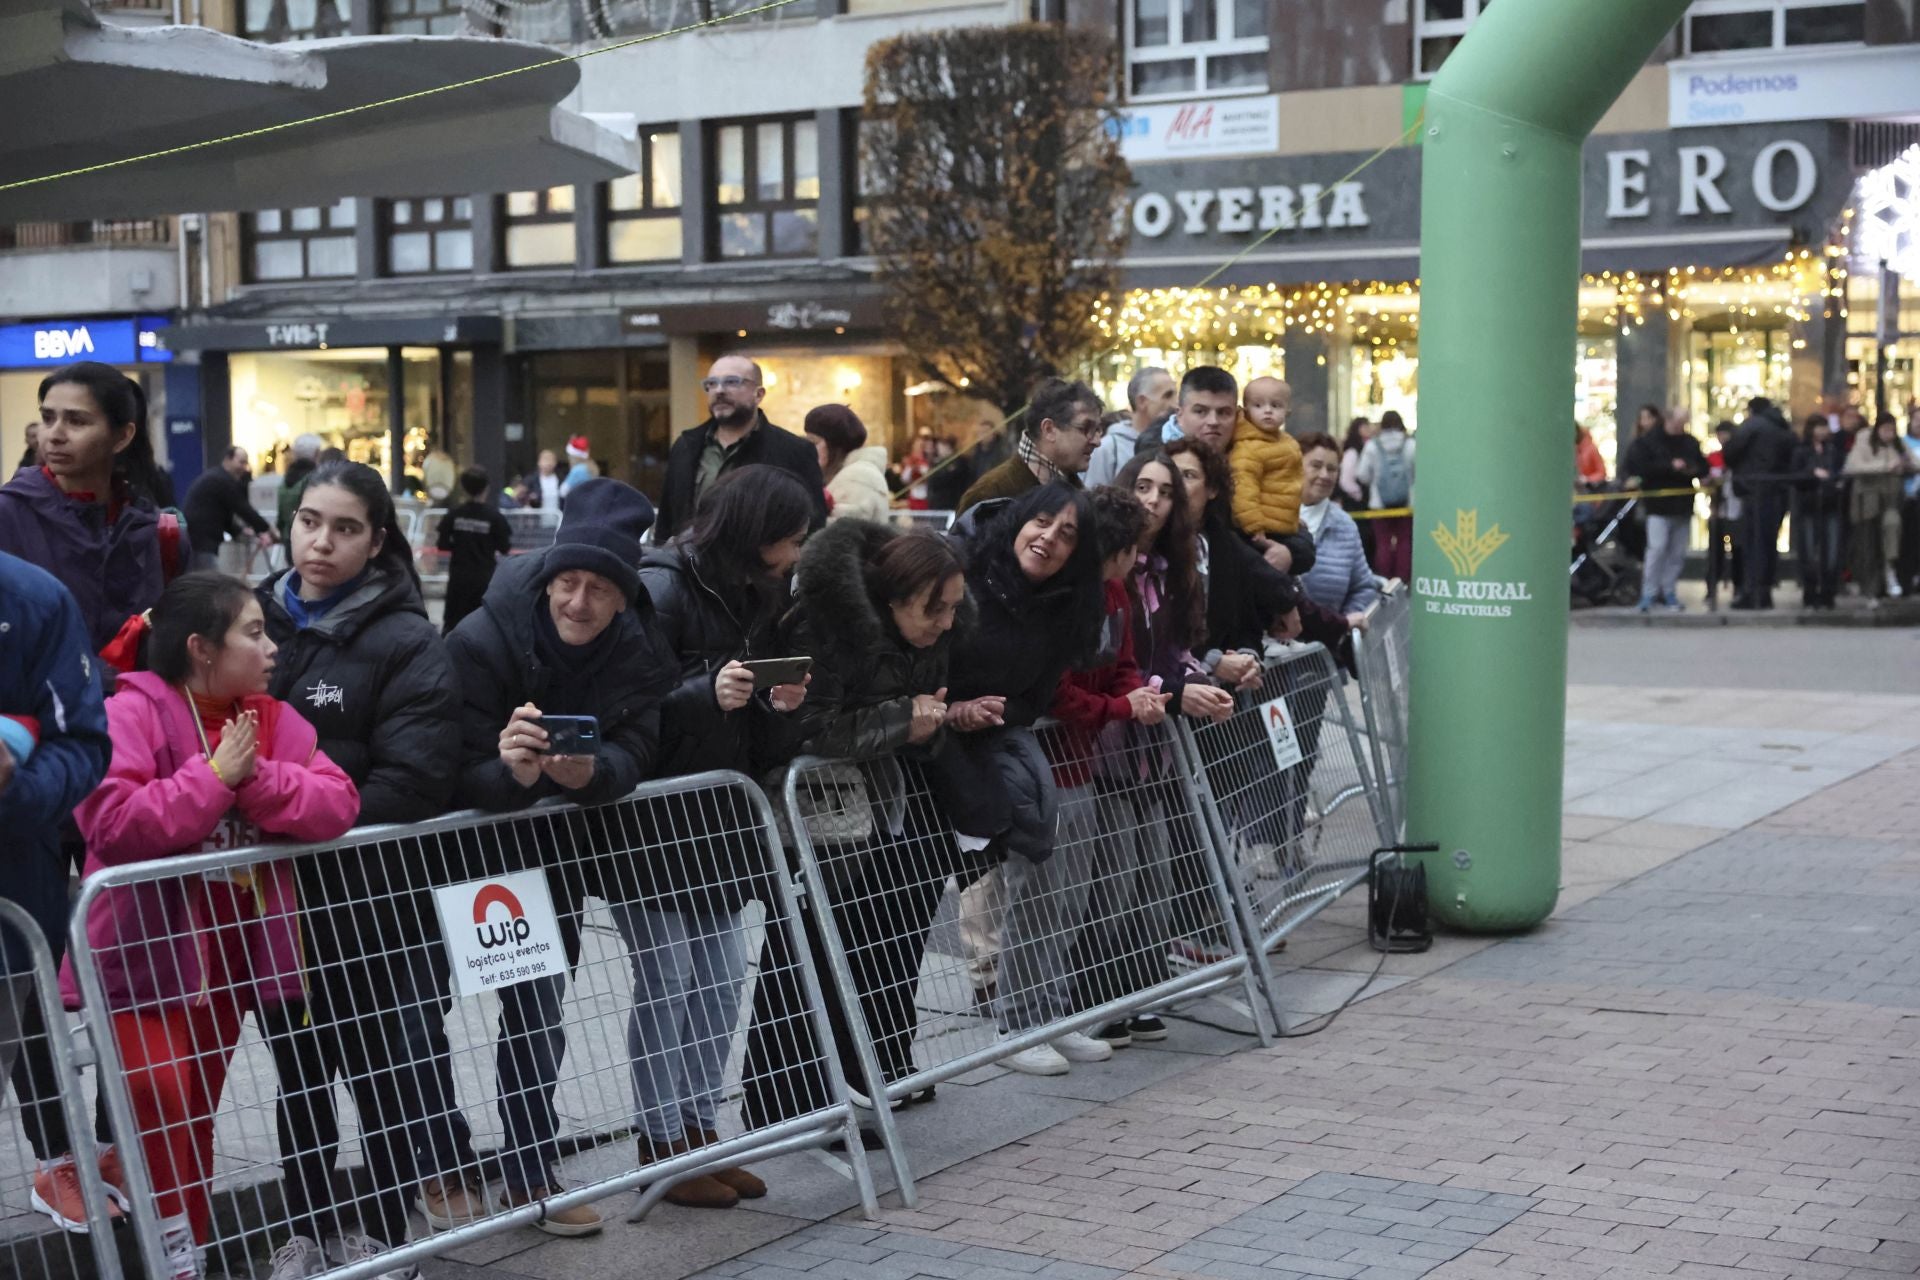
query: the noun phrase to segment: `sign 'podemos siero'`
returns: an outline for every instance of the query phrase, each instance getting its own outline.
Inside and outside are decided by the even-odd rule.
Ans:
[[[565,975],[566,959],[554,909],[543,872],[525,871],[434,889],[437,911],[458,997],[476,995],[544,977]]]

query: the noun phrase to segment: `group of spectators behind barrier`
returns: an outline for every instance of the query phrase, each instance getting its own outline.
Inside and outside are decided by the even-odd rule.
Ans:
[[[573,1126],[542,1158],[569,1160],[565,1193],[488,1216],[325,1274],[357,1280],[624,1190],[641,1193],[636,1220],[681,1176],[812,1147],[843,1147],[864,1207],[878,1208],[860,1127],[878,1134],[905,1204],[915,1203],[911,1154],[889,1106],[926,1100],[931,1086],[1077,1029],[1209,994],[1242,1002],[1263,1044],[1288,1026],[1270,956],[1294,929],[1364,879],[1370,853],[1396,841],[1405,748],[1405,594],[1390,591],[1358,648],[1360,681],[1349,684],[1320,645],[1290,645],[1268,661],[1263,681],[1218,724],[1178,719],[1101,742],[1054,724],[1038,733],[1062,799],[1057,846],[1047,861],[991,863],[960,849],[912,752],[854,760],[801,759],[762,787],[735,773],[651,781],[620,801],[584,809],[557,803],[510,815],[463,813],[411,826],[360,828],[328,846],[272,845],[108,868],[82,884],[71,954],[84,1003],[84,1037],[53,1035],[59,1095],[91,1204],[105,1214],[80,1070],[88,1062],[121,1156],[139,1262],[162,1276],[161,1217],[137,1136],[171,1120],[136,1114],[123,1055],[91,1011],[108,1009],[111,950],[89,949],[84,925],[94,904],[256,876],[271,862],[367,857],[420,870],[410,883],[388,887],[363,918],[394,920],[393,936],[361,941],[445,1012],[446,1039],[405,1084],[430,1099],[410,1120],[345,1109],[365,1161],[450,1143],[462,1175],[495,1183],[531,1108],[549,1107]],[[301,1100],[281,1098],[270,1048],[251,1032],[231,1064],[214,1133],[178,1136],[216,1193],[210,1251],[234,1277],[265,1276],[264,1254],[308,1213],[368,1207],[301,1186],[275,1138]],[[673,941],[727,951],[711,984],[656,972],[662,922],[700,916],[654,912],[617,871],[635,855],[666,863],[683,882],[745,903],[744,928]],[[508,912],[536,948],[555,929],[559,946],[518,983],[478,976],[475,944],[441,939],[468,922],[434,910],[440,889],[471,905],[476,932],[499,925],[477,890],[488,883],[519,890]],[[729,1101],[722,1115],[699,1117],[715,1141],[649,1164],[619,1138],[654,1126],[648,1098],[697,1095],[710,1084]],[[18,1275],[89,1274],[73,1249],[87,1239],[95,1275],[124,1274],[113,1232],[0,1238],[0,1255]],[[0,927],[29,937],[34,991],[49,1026],[63,1027],[49,951],[23,915],[0,904]],[[0,1191],[16,1209],[32,1176],[31,1157],[0,1144]],[[220,950],[236,923],[136,944]],[[208,993],[244,1017],[255,994],[211,966]],[[676,987],[682,1020],[627,995]],[[302,1152],[323,1172],[346,1131]],[[560,1089],[543,1097],[537,1060],[547,1055]],[[528,898],[529,879],[560,911]]]

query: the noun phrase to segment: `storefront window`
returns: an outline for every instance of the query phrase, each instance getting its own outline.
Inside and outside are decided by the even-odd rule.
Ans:
[[[270,43],[342,36],[349,34],[352,14],[352,0],[245,0],[241,34],[249,38]]]
[[[1609,460],[1609,470],[1616,455],[1618,390],[1617,338],[1610,336],[1585,336],[1576,342],[1575,421],[1590,432],[1603,457]]]
[[[1742,328],[1721,317],[1698,320],[1688,340],[1688,357],[1681,371],[1687,391],[1687,403],[1696,422],[1711,424],[1724,420],[1741,421],[1746,417],[1749,400],[1762,395],[1785,407],[1792,404],[1792,338],[1787,328]]]
[[[391,275],[400,275],[472,271],[473,251],[471,227],[472,205],[469,197],[433,197],[382,201],[381,213],[386,234],[387,272]]]
[[[528,374],[533,416],[532,446],[524,463],[530,467],[539,448],[562,452],[571,436],[585,435],[594,461],[606,473],[658,498],[664,479],[665,459],[672,440],[669,367],[664,349],[623,351],[584,351],[541,353],[529,357]]]
[[[797,432],[808,411],[823,404],[844,404],[852,407],[869,429],[869,444],[888,446],[890,453],[897,453],[895,424],[905,389],[896,386],[895,360],[891,352],[876,347],[862,348],[801,348],[754,354],[764,373],[766,393],[763,408],[770,421]]]
[[[347,348],[290,352],[238,353],[229,358],[234,443],[247,450],[260,474],[283,469],[287,451],[296,435],[311,432],[385,475],[390,465],[390,391],[386,348]],[[449,404],[465,405],[465,419],[471,415],[471,360],[456,354],[443,381],[441,353],[431,348],[407,348],[403,350],[405,418],[409,468],[417,477],[426,451],[443,441],[453,457],[465,457],[471,447],[464,424],[448,434]]]
[[[306,279],[351,277],[357,272],[357,252],[353,231],[356,221],[356,204],[350,197],[326,208],[308,207],[263,210],[242,216],[242,226],[247,280],[251,283]]]
[[[1127,52],[1129,95],[1134,100],[1200,95],[1263,92],[1268,88],[1269,11],[1263,0],[1131,0],[1127,7]]]
[[[1865,40],[1865,0],[1695,0],[1686,19],[1686,45],[1689,56],[1860,42]]]
[[[640,172],[606,184],[606,258],[609,263],[619,263],[679,260],[682,254],[680,140],[678,132],[670,128],[640,131],[642,163]]]
[[[806,257],[818,253],[818,207],[821,183],[816,122],[810,117],[723,125],[713,131],[714,240],[720,257]]]
[[[1848,401],[1873,415],[1884,408],[1902,419],[1912,405],[1920,402],[1920,379],[1916,368],[1920,354],[1920,289],[1903,281],[1897,316],[1885,350],[1886,364],[1882,373],[1879,325],[1880,281],[1878,273],[1868,272],[1852,276],[1848,282],[1847,355]]]
[[[544,190],[508,193],[502,200],[505,260],[508,269],[571,267],[576,259],[574,229],[574,189],[569,185]]]

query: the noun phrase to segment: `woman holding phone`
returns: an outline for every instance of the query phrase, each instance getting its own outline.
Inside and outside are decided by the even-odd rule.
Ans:
[[[729,793],[709,791],[663,811],[657,858],[635,868],[635,891],[611,906],[634,960],[635,985],[629,1043],[642,1161],[659,1161],[717,1141],[725,1069],[748,963],[741,911],[762,889],[768,869],[753,818]],[[790,599],[789,583],[814,512],[813,495],[790,472],[752,464],[724,476],[703,496],[688,529],[642,559],[641,578],[655,610],[658,630],[680,663],[680,682],[662,704],[661,759],[666,776],[730,769],[756,777],[782,762],[775,744],[792,740],[779,718],[802,707],[807,679],[768,687],[747,664],[780,654],[773,630]],[[745,1170],[729,1168],[683,1180],[666,1195],[672,1204],[726,1209],[766,1193],[765,1182]]]

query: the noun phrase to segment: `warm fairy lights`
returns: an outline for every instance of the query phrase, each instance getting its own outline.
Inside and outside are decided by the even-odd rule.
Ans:
[[[1222,353],[1258,344],[1281,345],[1289,335],[1342,334],[1385,353],[1418,336],[1419,282],[1407,283],[1369,283],[1136,290],[1097,305],[1096,318],[1108,350],[1150,348],[1171,352]],[[1663,310],[1671,321],[1712,321],[1716,328],[1772,328],[1809,321],[1814,314],[1844,307],[1845,253],[1843,236],[1821,249],[1801,248],[1774,264],[1730,268],[1675,267],[1662,272],[1608,271],[1584,276],[1579,317],[1583,334],[1605,329],[1624,336]]]

